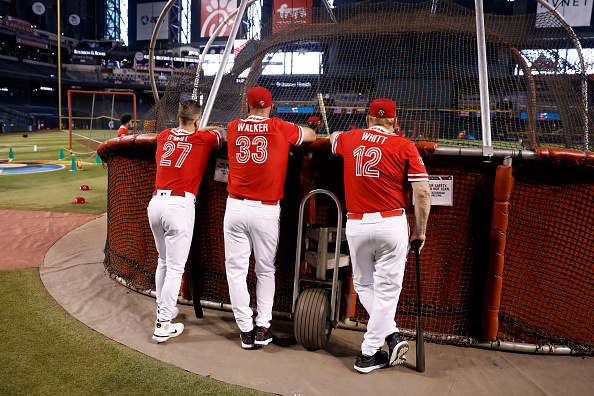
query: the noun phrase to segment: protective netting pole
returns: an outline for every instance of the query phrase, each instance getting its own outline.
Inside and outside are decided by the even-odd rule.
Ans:
[[[488,79],[486,52],[484,17],[482,0],[475,0],[476,23],[477,37],[478,66],[479,76],[480,98],[482,136],[483,154],[486,156],[492,156],[493,152],[491,137],[490,110],[490,105]]]
[[[242,0],[231,32],[228,39],[220,66],[212,86],[200,123],[200,127],[203,127],[207,125],[218,91],[225,69],[228,58],[232,48],[233,42],[237,34],[244,13],[247,5],[247,0]]]
[[[111,123],[113,122],[114,116],[114,108],[115,96],[112,96],[112,105],[111,109],[110,122],[108,122],[108,126],[111,133],[112,130]],[[105,138],[105,131],[104,133],[104,140]]]
[[[192,95],[192,100],[197,100],[197,88],[200,82],[200,74],[202,70],[202,65],[204,61],[205,57],[208,52],[213,41],[217,38],[221,31],[231,18],[233,18],[238,12],[239,8],[237,8],[226,18],[220,23],[216,29],[212,34],[204,48],[198,63],[196,70],[194,83],[194,87]],[[249,0],[247,4],[248,6],[257,0]]]
[[[92,133],[92,129],[94,114],[95,100],[96,96],[97,95],[93,94],[92,105],[90,122],[89,131],[88,147],[88,151],[90,151],[90,145]]]

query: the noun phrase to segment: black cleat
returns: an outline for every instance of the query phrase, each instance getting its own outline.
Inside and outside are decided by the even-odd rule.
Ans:
[[[265,327],[256,326],[255,335],[255,345],[262,346],[268,345],[273,339],[273,336],[269,329]]]
[[[406,359],[405,354],[409,349],[409,344],[400,333],[393,333],[386,337],[386,342],[389,348],[389,365],[394,366],[403,363]]]
[[[361,373],[368,373],[376,369],[382,368],[387,366],[389,358],[387,353],[383,350],[379,350],[372,356],[366,356],[359,352],[354,366],[355,370]]]
[[[251,330],[253,331],[247,332],[241,332],[240,336],[242,348],[246,349],[250,349],[254,348],[254,337],[255,329]]]

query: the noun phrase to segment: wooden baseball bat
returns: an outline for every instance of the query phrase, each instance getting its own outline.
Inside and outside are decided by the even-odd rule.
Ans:
[[[327,135],[330,135],[330,132],[329,127],[327,121],[326,112],[324,103],[322,93],[318,93],[318,98],[320,109],[325,127],[327,132]]]
[[[417,315],[416,338],[416,370],[421,373],[425,371],[425,363],[424,340],[422,327],[421,310],[421,299],[420,278],[419,249],[422,243],[423,242],[417,239],[411,243],[415,254],[416,264],[416,277],[417,299]]]

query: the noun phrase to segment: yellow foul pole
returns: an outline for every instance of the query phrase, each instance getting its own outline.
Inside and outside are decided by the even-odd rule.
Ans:
[[[61,31],[60,8],[60,0],[57,0],[57,24],[58,46],[58,96],[59,104],[58,102],[59,118],[60,128],[61,126],[62,116],[61,99],[62,94],[61,77]]]

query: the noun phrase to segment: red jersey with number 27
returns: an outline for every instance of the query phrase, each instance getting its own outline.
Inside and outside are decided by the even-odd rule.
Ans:
[[[409,207],[409,200],[407,190],[407,182],[428,181],[428,175],[421,157],[414,143],[407,138],[394,134],[379,126],[374,126],[368,129],[357,129],[342,133],[336,136],[332,146],[332,151],[335,155],[344,156],[344,177],[347,211],[355,213],[371,213]]]
[[[156,190],[176,190],[189,192],[196,195],[210,154],[213,150],[221,147],[222,139],[219,131],[190,132],[180,129],[169,129],[161,132],[158,137],[157,142],[156,160],[157,170],[155,185]]]
[[[275,118],[270,118],[258,116],[250,116],[246,119],[236,120],[227,125],[227,141],[229,157],[229,171],[227,192],[248,199],[262,201],[278,201],[282,198],[290,145],[299,146],[303,139],[303,130],[300,126]]]

